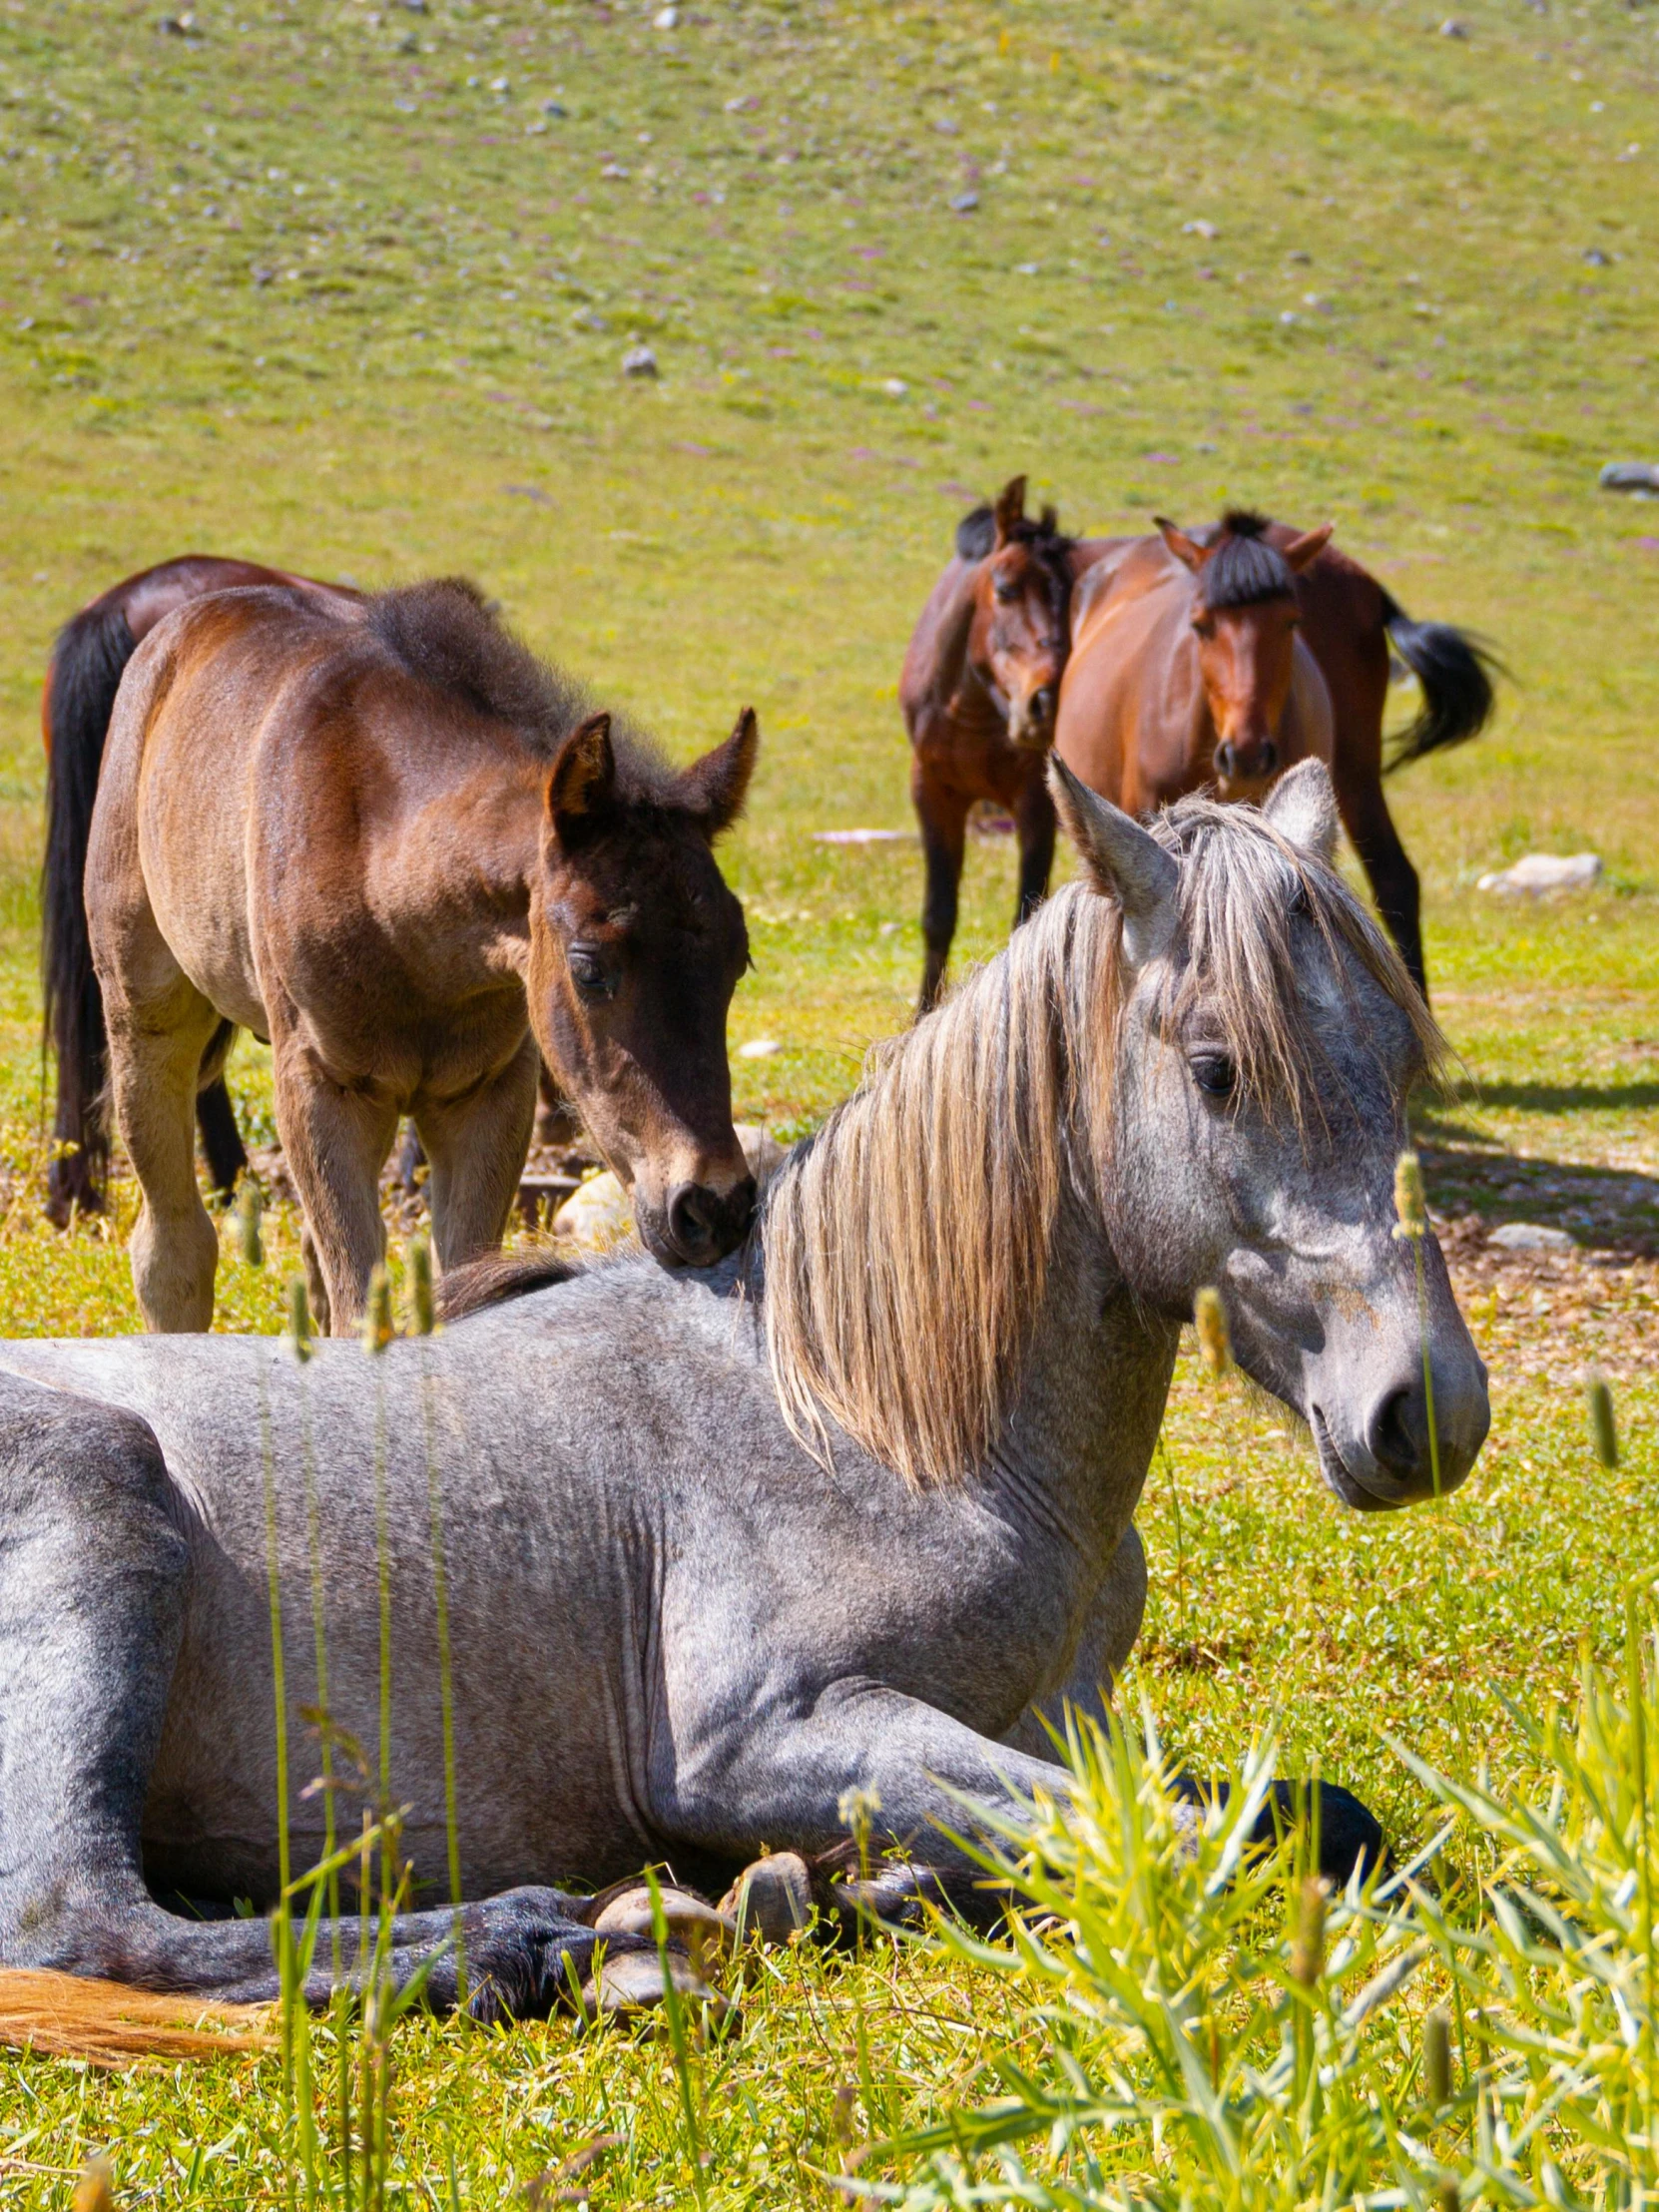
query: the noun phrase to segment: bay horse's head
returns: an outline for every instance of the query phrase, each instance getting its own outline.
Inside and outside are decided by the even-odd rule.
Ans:
[[[1201,676],[1217,740],[1212,759],[1218,796],[1226,800],[1259,798],[1282,766],[1278,736],[1291,690],[1299,609],[1296,579],[1317,557],[1332,536],[1332,524],[1307,533],[1282,548],[1268,541],[1266,518],[1246,510],[1227,512],[1218,530],[1201,542],[1164,518],[1154,518],[1165,546],[1194,579],[1191,625],[1198,647]]]
[[[748,1233],[756,1187],[733,1127],[726,1024],[730,1000],[750,957],[743,909],[716,865],[712,843],[740,813],[759,750],[756,717],[746,708],[730,738],[679,775],[612,734],[610,716],[593,714],[563,740],[547,771],[539,868],[530,893],[531,947],[527,979],[532,1027],[545,1059],[574,1097],[590,1135],[632,1193],[635,1221],[646,1248],[665,1265],[712,1266]]]
[[[1012,478],[992,506],[976,509],[957,527],[957,555],[980,563],[973,584],[974,606],[968,644],[968,661],[1005,714],[1007,735],[1017,748],[1041,753],[1052,744],[1058,692],[1070,646],[1070,540],[1058,533],[1056,510],[1046,506],[1037,519],[1027,518],[1024,509],[1026,478]]]

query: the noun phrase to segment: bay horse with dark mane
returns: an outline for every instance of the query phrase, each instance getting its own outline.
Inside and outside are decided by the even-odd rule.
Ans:
[[[210,591],[268,583],[355,599],[354,592],[240,560],[190,554],[126,578],[83,608],[64,625],[54,643],[42,696],[42,729],[48,765],[47,845],[41,885],[43,978],[46,1033],[55,1051],[57,1078],[54,1136],[60,1148],[48,1171],[48,1216],[63,1226],[74,1212],[101,1211],[109,1145],[103,1097],[107,1075],[107,1044],[101,995],[92,963],[83,902],[86,844],[106,738],[122,676],[140,642],[175,608]],[[248,1163],[223,1075],[218,1075],[198,1093],[197,1115],[213,1190],[229,1196]]]
[[[994,503],[974,508],[957,527],[954,554],[926,602],[906,653],[898,696],[912,750],[911,791],[923,840],[926,880],[922,925],[926,951],[918,1011],[927,1012],[939,994],[956,920],[968,815],[975,801],[990,801],[1013,815],[1021,859],[1016,927],[1046,893],[1055,841],[1055,818],[1045,773],[1059,688],[1069,651],[1072,588],[1097,548],[1061,535],[1052,506],[1033,519],[1024,514],[1026,479],[1019,475],[1006,485]]]
[[[1480,644],[1448,625],[1413,623],[1377,579],[1330,544],[1332,525],[1304,533],[1246,510],[1232,510],[1213,528],[1192,534],[1160,518],[1155,535],[1103,545],[1073,594],[1071,651],[1060,688],[1053,740],[1056,753],[1090,788],[1137,815],[1203,790],[1225,800],[1257,801],[1296,761],[1317,756],[1330,766],[1340,817],[1370,881],[1379,909],[1419,989],[1425,990],[1418,880],[1387,811],[1383,773],[1478,735],[1493,709],[1492,658]],[[1384,759],[1383,721],[1391,649],[1419,681],[1422,709]]]
[[[351,1328],[385,1244],[376,1184],[401,1114],[411,1114],[429,1159],[434,1245],[445,1269],[498,1244],[522,1170],[536,1098],[539,1049],[575,1099],[599,1147],[633,1190],[635,1218],[648,1249],[669,1264],[707,1265],[733,1249],[748,1229],[755,1187],[733,1128],[724,1021],[749,952],[741,907],[720,876],[711,844],[742,808],[759,741],[747,709],[728,742],[675,774],[500,628],[471,587],[448,580],[367,597],[285,582],[213,593],[174,609],[141,644],[120,684],[87,840],[83,901],[108,1030],[112,1103],[145,1200],[132,1243],[134,1281],[148,1327],[169,1332],[210,1326],[218,1242],[195,1181],[192,1112],[241,1025],[272,1043],[278,1134],[305,1213],[304,1247],[314,1300],[337,1334]]]

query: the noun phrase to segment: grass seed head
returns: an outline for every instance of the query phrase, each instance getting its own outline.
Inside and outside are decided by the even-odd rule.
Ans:
[[[241,1255],[247,1265],[256,1268],[263,1266],[265,1255],[261,1230],[264,1201],[259,1186],[251,1175],[245,1175],[240,1185],[237,1206]]]
[[[362,1339],[364,1350],[372,1356],[381,1354],[389,1347],[395,1334],[390,1283],[384,1264],[376,1266],[371,1278],[362,1323]]]
[[[1438,2110],[1450,2100],[1452,2086],[1450,2022],[1445,2010],[1437,2007],[1428,2012],[1423,2021],[1423,2073],[1424,2093],[1430,2108]]]
[[[429,1238],[422,1233],[412,1238],[407,1247],[406,1257],[410,1288],[410,1301],[414,1333],[421,1336],[431,1336],[435,1327],[435,1303],[431,1247]]]
[[[313,1332],[308,1302],[306,1279],[302,1273],[296,1273],[288,1279],[286,1295],[288,1341],[296,1359],[302,1364],[311,1357]]]
[[[90,2159],[76,2183],[71,2200],[71,2212],[115,2212],[116,2202],[113,2187],[113,2174],[109,2160],[100,2153]]]
[[[1415,1241],[1422,1239],[1429,1228],[1423,1179],[1418,1155],[1408,1151],[1397,1157],[1394,1176],[1394,1202],[1397,1225],[1396,1235]]]
[[[1311,1876],[1303,1882],[1299,1896],[1297,1934],[1293,1944],[1291,1966],[1293,1978],[1303,1987],[1311,1988],[1321,1979],[1325,1965],[1326,1910],[1327,1887],[1320,1878]]]
[[[1611,1470],[1617,1467],[1619,1459],[1614,1409],[1610,1386],[1599,1372],[1592,1369],[1586,1377],[1586,1397],[1592,1443],[1597,1458],[1603,1467]]]
[[[1200,1350],[1206,1366],[1215,1377],[1220,1378],[1228,1371],[1232,1359],[1229,1329],[1225,1307],[1218,1289],[1206,1286],[1197,1292],[1194,1304],[1195,1322]]]

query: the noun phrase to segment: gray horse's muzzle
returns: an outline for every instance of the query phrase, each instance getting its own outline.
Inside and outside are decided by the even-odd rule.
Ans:
[[[1456,1490],[1470,1471],[1487,1434],[1489,1419],[1486,1369],[1466,1337],[1464,1345],[1437,1354],[1432,1363],[1433,1424],[1431,1445],[1427,1395],[1421,1363],[1387,1380],[1362,1408],[1326,1407],[1314,1391],[1309,1395],[1308,1414],[1324,1478],[1338,1497],[1358,1511],[1394,1509]]]

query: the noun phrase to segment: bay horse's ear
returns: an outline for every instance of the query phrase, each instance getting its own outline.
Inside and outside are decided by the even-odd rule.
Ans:
[[[1154,517],[1154,523],[1167,548],[1174,557],[1190,570],[1196,573],[1208,557],[1211,549],[1201,545],[1172,521],[1162,517]]]
[[[692,765],[681,780],[681,790],[689,811],[699,819],[711,840],[729,828],[741,814],[758,756],[759,742],[758,722],[753,708],[742,709],[730,738]]]
[[[1302,574],[1325,548],[1334,533],[1336,523],[1332,522],[1304,534],[1283,549],[1283,557],[1294,574]]]
[[[1009,480],[997,497],[993,512],[995,531],[994,550],[999,550],[1010,542],[1018,525],[1024,520],[1026,476],[1022,474]]]
[[[1163,950],[1175,933],[1178,917],[1178,862],[1141,826],[1079,781],[1052,752],[1048,764],[1049,787],[1061,822],[1077,848],[1087,880],[1096,891],[1117,901],[1123,910],[1123,947],[1132,966],[1141,966]]]
[[[615,759],[610,737],[611,717],[602,711],[588,718],[564,740],[548,774],[545,796],[548,820],[561,840],[587,828],[615,789]]]
[[[1339,826],[1339,818],[1332,779],[1324,761],[1311,757],[1291,769],[1268,796],[1262,811],[1274,829],[1292,844],[1327,866],[1334,863]]]

